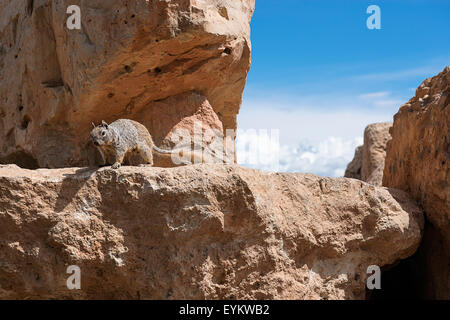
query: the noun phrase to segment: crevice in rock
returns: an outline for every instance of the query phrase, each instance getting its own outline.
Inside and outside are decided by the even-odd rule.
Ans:
[[[28,16],[32,16],[32,15],[34,8],[34,0],[27,0],[26,12]]]
[[[191,60],[189,59],[176,59],[168,64],[155,68],[154,70],[156,74],[169,73],[174,71],[178,68],[183,66]]]
[[[11,24],[12,28],[13,37],[14,43],[15,45],[17,42],[17,30],[19,18],[19,17],[18,13],[12,20]]]
[[[191,74],[195,72],[208,63],[212,60],[219,58],[217,57],[210,57],[197,63],[185,70],[184,70],[182,74],[185,75]]]
[[[64,84],[65,87],[68,93],[73,96],[73,93],[71,88],[68,84]]]
[[[21,125],[21,129],[25,130],[28,128],[30,121],[31,123],[31,118],[27,115],[25,115],[22,120]]]
[[[48,88],[54,88],[64,86],[64,82],[62,78],[58,78],[60,79],[54,79],[42,82],[41,84],[45,87]]]
[[[22,168],[35,170],[39,168],[38,162],[35,158],[25,151],[21,150],[20,150],[7,155],[9,156],[1,157],[0,160],[0,164],[15,164]]]
[[[382,267],[381,286],[381,290],[367,290],[367,299],[372,300],[425,299],[437,299],[433,294],[437,282],[441,281],[445,282],[445,279],[439,279],[439,281],[435,281],[430,273],[430,268],[433,269],[440,266],[435,266],[436,262],[435,256],[441,255],[442,251],[438,244],[436,243],[436,239],[440,239],[437,231],[430,222],[426,221],[422,241],[416,253],[410,257],[400,261],[393,265]],[[445,268],[445,260],[440,267]]]
[[[409,299],[420,299],[422,290],[421,289],[423,279],[418,269],[420,269],[418,255],[417,253],[406,259],[400,261],[393,265],[386,266],[382,268],[381,281],[381,290],[370,290],[366,289],[366,296],[368,300],[386,300]]]

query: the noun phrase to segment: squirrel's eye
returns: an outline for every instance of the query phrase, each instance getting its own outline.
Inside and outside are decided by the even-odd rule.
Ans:
[[[104,132],[103,130],[101,134],[103,135],[101,136],[103,136],[107,135],[106,134],[105,130]]]

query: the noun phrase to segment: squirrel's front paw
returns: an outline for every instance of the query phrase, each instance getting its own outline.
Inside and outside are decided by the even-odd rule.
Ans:
[[[118,162],[117,162],[113,164],[111,168],[113,169],[117,169],[120,168],[121,164]]]

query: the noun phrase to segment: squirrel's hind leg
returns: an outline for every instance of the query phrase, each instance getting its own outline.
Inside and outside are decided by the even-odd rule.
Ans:
[[[139,153],[147,165],[153,166],[153,155],[152,150],[151,148],[147,146],[144,146],[139,148]]]

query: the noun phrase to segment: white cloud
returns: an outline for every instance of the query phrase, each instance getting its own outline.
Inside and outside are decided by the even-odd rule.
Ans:
[[[245,166],[263,170],[289,172],[305,172],[334,177],[343,176],[346,166],[352,160],[356,146],[362,145],[362,137],[365,127],[370,123],[390,121],[401,103],[387,107],[381,104],[394,104],[394,99],[388,91],[384,93],[333,97],[329,96],[303,97],[295,102],[284,102],[280,99],[259,101],[253,100],[245,100],[238,118],[237,149],[238,162]],[[260,129],[266,129],[266,133],[262,136],[258,135]],[[271,129],[275,129],[277,133],[274,138],[271,134]]]
[[[369,103],[361,101],[354,97],[350,99],[338,98],[332,99],[328,97],[318,97],[315,104],[312,98],[302,98],[308,103],[285,103],[280,100],[268,101],[245,100],[238,116],[238,128],[243,130],[252,129],[279,129],[281,145],[295,145],[301,141],[307,141],[314,145],[332,136],[347,139],[352,139],[362,135],[366,125],[376,122],[392,121],[393,117],[400,105],[394,107],[396,111],[370,107]]]
[[[290,146],[286,145],[281,148],[281,152],[280,171],[289,172],[307,172],[325,176],[338,177],[343,176],[347,165],[352,159],[354,155],[355,148],[363,143],[363,137],[358,137],[351,139],[345,139],[338,137],[330,137],[314,145],[312,145],[307,142],[301,142],[296,146]]]
[[[279,134],[279,130],[258,130],[252,129],[244,130],[238,129],[237,134],[236,150],[237,154],[238,163],[253,168],[274,171],[279,171],[280,147]]]
[[[256,136],[242,131],[238,136],[237,147],[238,164],[252,168],[270,171],[293,172],[305,172],[317,174],[323,176],[338,177],[343,176],[347,165],[353,157],[356,146],[362,145],[363,137],[358,137],[351,139],[345,139],[338,137],[330,137],[316,144],[312,144],[307,141],[302,141],[295,145],[280,145],[272,141],[265,139],[260,139]],[[253,162],[248,161],[250,152],[254,155]]]
[[[390,92],[386,91],[381,91],[383,92],[376,92],[363,94],[359,95],[359,98],[366,99],[381,98],[386,97],[390,95]]]
[[[397,110],[398,108],[404,101],[398,98],[392,97],[392,94],[388,91],[383,91],[381,92],[367,93],[358,96],[358,99],[367,106],[373,108],[380,108],[392,110]]]

